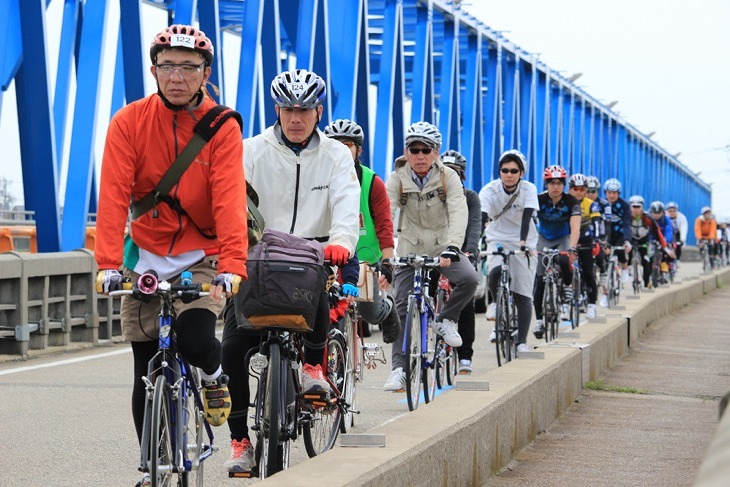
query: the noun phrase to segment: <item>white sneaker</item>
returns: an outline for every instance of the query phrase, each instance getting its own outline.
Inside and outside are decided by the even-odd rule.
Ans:
[[[459,364],[458,373],[461,375],[468,375],[472,373],[472,371],[471,360],[465,359],[461,359]]]
[[[459,347],[463,344],[462,339],[457,330],[457,324],[452,321],[444,318],[442,321],[434,321],[432,326],[435,332],[449,345],[453,347]]]
[[[629,282],[630,278],[628,269],[623,269],[621,272],[621,281],[622,283],[626,283]]]
[[[596,318],[597,309],[595,304],[588,304],[587,306],[586,317],[590,319],[592,319]]]
[[[244,438],[242,441],[232,440],[231,443],[231,454],[228,460],[224,461],[224,467],[230,472],[249,472],[255,464],[254,455],[254,449],[248,439]]]
[[[493,328],[490,334],[490,335],[489,339],[490,343],[496,343],[497,339],[496,334],[496,330]]]
[[[544,335],[545,329],[544,320],[542,319],[538,319],[537,318],[535,327],[533,332],[534,336],[538,339],[542,339]]]
[[[398,367],[392,371],[388,379],[382,388],[386,391],[391,391],[395,392],[404,390],[406,385],[406,377],[405,373],[401,367]]]
[[[489,321],[495,321],[496,319],[496,310],[497,306],[496,303],[490,303],[488,307],[486,313],[486,319]]]
[[[517,345],[517,354],[519,355],[520,353],[529,352],[533,351],[533,348],[524,343],[521,343]]]
[[[560,318],[561,320],[566,321],[570,320],[570,305],[566,304],[563,304],[561,310]]]
[[[599,304],[601,307],[606,308],[608,307],[608,298],[606,294],[603,294],[601,297]]]

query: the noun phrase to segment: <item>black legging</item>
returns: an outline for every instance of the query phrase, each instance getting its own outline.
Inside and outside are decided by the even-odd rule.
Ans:
[[[517,344],[522,344],[526,343],[532,316],[532,298],[513,292],[513,297],[515,301],[517,311],[518,331],[518,337]],[[497,290],[501,279],[501,265],[490,270],[488,278],[488,283],[489,291],[494,301],[496,301]]]
[[[178,351],[193,366],[200,368],[207,374],[211,375],[216,372],[221,361],[221,344],[215,336],[216,317],[211,311],[204,309],[191,309],[181,313],[178,317],[176,323],[176,331]],[[132,413],[138,439],[141,443],[144,414],[146,390],[142,377],[147,375],[149,362],[158,351],[158,344],[156,340],[142,342],[131,342],[133,352],[134,368],[134,376],[132,396]]]
[[[588,304],[595,304],[597,297],[597,285],[595,277],[594,264],[594,259],[592,253],[593,240],[581,240],[579,243],[578,258],[580,266],[582,279],[585,281],[588,295]]]
[[[535,280],[534,304],[536,315],[536,319],[542,319],[543,315],[543,302],[545,283],[543,279],[543,275],[539,275],[539,270]],[[564,287],[565,286],[570,286],[572,279],[572,274],[569,257],[564,255],[559,255],[557,258]]]
[[[228,384],[232,408],[227,422],[231,433],[231,438],[240,441],[244,438],[249,438],[247,422],[248,416],[248,408],[251,401],[249,383],[248,364],[245,358],[249,352],[260,345],[263,335],[259,332],[242,329],[237,327],[234,310],[230,300],[224,311],[224,328],[222,344],[222,368],[229,378]],[[315,327],[312,332],[304,335],[305,347],[305,362],[314,365],[324,363],[324,351],[330,324],[328,294],[324,290],[320,295]]]

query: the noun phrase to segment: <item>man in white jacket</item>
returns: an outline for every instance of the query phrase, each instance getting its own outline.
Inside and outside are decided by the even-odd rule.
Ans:
[[[477,274],[467,257],[460,249],[465,238],[468,216],[468,209],[460,177],[454,170],[444,166],[438,157],[442,138],[437,128],[428,122],[417,122],[408,127],[405,138],[405,163],[392,172],[385,183],[391,206],[391,211],[398,236],[397,255],[403,257],[411,253],[419,255],[440,256],[440,272],[449,279],[452,289],[449,299],[433,324],[434,329],[449,346],[458,347],[462,345],[462,339],[457,330],[457,323],[462,310],[473,297],[477,284]],[[392,279],[396,295],[396,306],[402,323],[406,323],[408,296],[412,290],[414,269],[409,267],[398,267]],[[406,358],[402,348],[403,336],[403,331],[393,344],[391,375],[384,386],[384,390],[399,391],[405,387],[406,376],[403,370]]]
[[[320,76],[303,69],[281,73],[271,83],[271,93],[279,120],[261,134],[244,141],[244,163],[247,181],[259,194],[259,207],[268,228],[323,242],[325,258],[335,265],[343,265],[353,256],[359,236],[360,187],[350,151],[340,142],[329,138],[317,128],[322,114],[327,87]],[[237,328],[234,314],[230,308],[226,313],[223,340],[223,370],[229,371],[232,408],[229,420],[232,442],[231,457],[224,464],[232,472],[250,470],[254,463],[247,425],[249,393],[246,353],[260,344],[260,334]],[[323,358],[329,324],[329,295],[322,289],[314,331],[305,336],[305,364],[302,372],[302,387],[304,391],[329,390],[329,385],[323,376]]]

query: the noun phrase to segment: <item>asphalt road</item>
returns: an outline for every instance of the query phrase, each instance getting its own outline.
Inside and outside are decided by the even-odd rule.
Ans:
[[[31,353],[30,360],[19,361],[9,356],[0,356],[0,487],[67,486],[132,486],[141,478],[136,469],[139,462],[139,452],[131,416],[132,355],[128,344],[108,342],[86,350],[80,344]],[[355,417],[354,433],[363,432],[409,412],[404,394],[385,392],[381,388],[390,372],[390,364],[366,370],[364,380],[358,387],[358,408],[363,412]],[[229,438],[227,426],[215,428],[217,446],[221,449],[206,461],[206,485],[245,485],[256,481],[229,478],[222,464],[229,454]],[[494,347],[487,340],[491,327],[480,314],[477,318],[474,365],[475,371],[485,372],[496,367]],[[294,462],[306,459],[303,443],[299,442],[292,449]],[[687,264],[679,271],[683,274],[696,273],[695,264]],[[381,342],[381,334],[377,330],[368,341]],[[389,362],[390,346],[385,345]]]

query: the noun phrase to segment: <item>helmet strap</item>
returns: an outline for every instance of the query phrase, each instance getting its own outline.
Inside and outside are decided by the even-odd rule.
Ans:
[[[170,102],[163,94],[160,89],[158,84],[158,89],[157,94],[161,99],[166,107],[171,110],[176,111],[182,110],[192,106],[192,107],[196,107],[202,102],[204,95],[203,90],[199,89],[190,99],[187,104],[181,105],[175,105]]]

